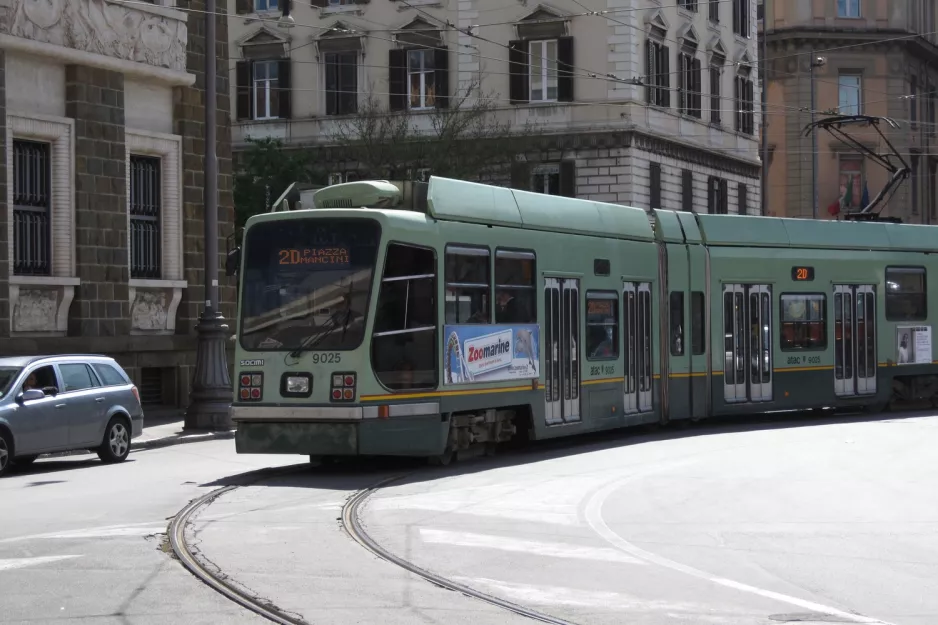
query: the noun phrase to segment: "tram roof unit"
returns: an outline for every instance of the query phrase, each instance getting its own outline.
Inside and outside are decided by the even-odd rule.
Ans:
[[[714,246],[765,247],[924,252],[938,252],[938,229],[933,226],[876,222],[834,221],[754,216],[692,214],[658,209],[654,211],[656,233],[660,240],[668,242],[700,242]]]
[[[646,212],[642,209],[573,198],[553,196],[478,183],[431,176],[425,202],[421,201],[420,195],[387,181],[361,181],[329,186],[316,192],[314,199],[316,208],[350,208],[367,207],[385,211],[408,209],[406,199],[411,195],[414,210],[436,220],[518,228],[522,229],[579,234],[598,237],[653,241],[655,237]]]

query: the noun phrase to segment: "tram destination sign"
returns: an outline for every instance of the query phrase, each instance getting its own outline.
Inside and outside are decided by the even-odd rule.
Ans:
[[[791,274],[791,279],[796,282],[807,281],[813,281],[815,276],[813,267],[795,266],[797,267],[792,267]]]
[[[350,256],[348,248],[341,246],[334,247],[308,247],[279,249],[278,254],[278,264],[288,266],[303,266],[311,268],[336,269],[349,267],[350,263]]]

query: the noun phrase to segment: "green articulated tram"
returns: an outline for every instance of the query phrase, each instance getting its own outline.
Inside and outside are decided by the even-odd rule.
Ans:
[[[938,303],[928,277],[938,275],[938,232],[934,227],[876,222],[833,222],[639,209],[434,177],[428,184],[367,181],[335,185],[315,192],[313,208],[258,215],[247,221],[242,246],[230,253],[241,283],[232,411],[238,453],[289,453],[317,457],[387,455],[427,457],[441,462],[490,450],[499,441],[552,438],[650,423],[791,410],[830,409],[882,411],[894,400],[932,400],[938,397],[938,363],[933,355],[931,325]]]

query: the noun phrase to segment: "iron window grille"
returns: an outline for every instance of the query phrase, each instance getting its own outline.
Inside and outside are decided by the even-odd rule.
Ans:
[[[130,160],[130,266],[131,278],[161,278],[161,223],[161,160],[157,157],[131,155]]]
[[[51,275],[51,146],[47,143],[19,140],[13,140],[13,219],[14,275]]]

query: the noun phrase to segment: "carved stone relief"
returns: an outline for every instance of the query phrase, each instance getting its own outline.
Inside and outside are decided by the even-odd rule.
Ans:
[[[13,309],[12,330],[16,332],[41,333],[58,331],[57,320],[60,293],[60,289],[21,288]]]
[[[169,305],[171,300],[170,294],[165,289],[153,290],[136,289],[135,296],[131,306],[131,326],[133,330],[150,331],[163,331],[167,329],[167,321]]]
[[[14,36],[122,59],[180,71],[186,71],[187,22],[156,15],[107,0],[6,0],[4,13],[0,17],[0,31]]]

